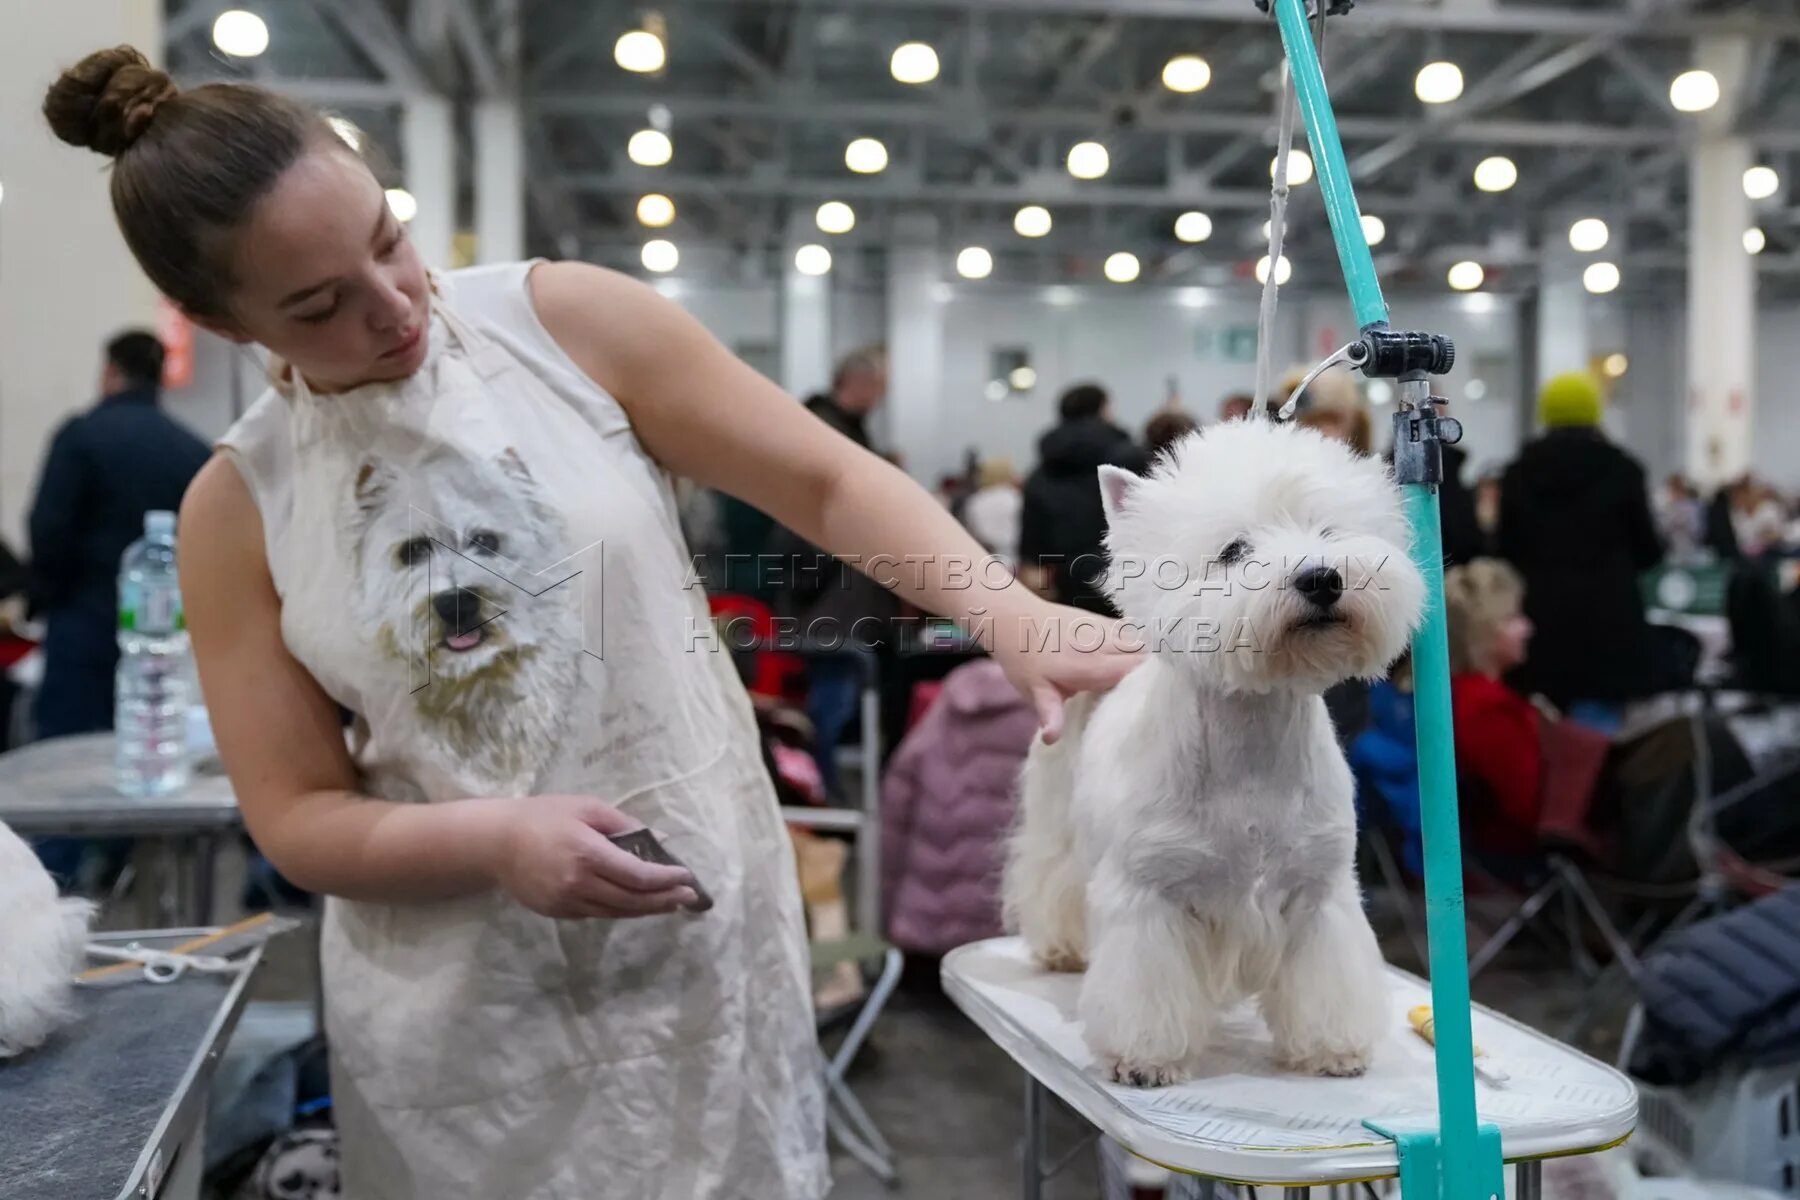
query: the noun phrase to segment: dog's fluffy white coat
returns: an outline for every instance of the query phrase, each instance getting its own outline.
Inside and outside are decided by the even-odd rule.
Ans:
[[[1102,467],[1113,594],[1126,620],[1144,629],[1150,658],[1109,694],[1073,701],[1058,745],[1034,744],[1021,778],[1021,822],[1011,846],[1004,895],[1009,926],[1021,932],[1039,962],[1054,970],[1086,970],[1079,1008],[1091,1049],[1115,1081],[1155,1086],[1186,1078],[1222,1012],[1254,994],[1284,1065],[1310,1073],[1354,1075],[1366,1067],[1379,1032],[1388,1021],[1383,962],[1362,908],[1354,868],[1353,784],[1320,694],[1335,681],[1379,675],[1401,653],[1422,609],[1424,584],[1408,555],[1408,531],[1397,488],[1381,464],[1308,430],[1247,418],[1190,434],[1143,479]],[[1322,566],[1339,570],[1342,598],[1322,608],[1299,581]]]
[[[72,978],[82,962],[93,907],[85,900],[60,898],[55,883],[31,849],[5,824],[0,822],[0,1058],[11,1057],[38,1046],[67,1019]]]

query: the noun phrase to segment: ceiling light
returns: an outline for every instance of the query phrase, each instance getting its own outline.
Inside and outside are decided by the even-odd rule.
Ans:
[[[958,274],[965,278],[974,280],[987,278],[993,270],[993,261],[991,253],[985,248],[978,246],[969,246],[960,251],[956,260],[956,267]]]
[[[1036,205],[1029,205],[1019,209],[1015,215],[1013,227],[1020,236],[1031,238],[1043,237],[1052,230],[1052,216],[1046,208]]]
[[[641,261],[645,268],[656,273],[664,273],[674,270],[679,263],[679,251],[672,242],[661,239],[654,239],[645,243],[641,252]]]
[[[825,246],[817,244],[806,244],[797,249],[794,259],[795,268],[802,274],[810,276],[822,276],[829,272],[832,266],[832,255]]]
[[[991,402],[998,402],[1006,400],[1010,393],[1008,381],[1001,379],[991,379],[984,387],[985,398]]]
[[[1603,249],[1609,241],[1610,231],[1605,221],[1597,218],[1583,218],[1574,222],[1569,229],[1568,238],[1570,246],[1578,252],[1589,253]]]
[[[1743,186],[1746,196],[1753,200],[1766,199],[1776,194],[1781,186],[1780,176],[1773,168],[1759,165],[1749,168],[1743,176]]]
[[[1473,291],[1481,287],[1485,280],[1485,272],[1482,266],[1477,262],[1465,260],[1456,263],[1449,269],[1447,277],[1449,285],[1454,289],[1460,291]]]
[[[846,203],[839,201],[829,201],[819,206],[816,212],[816,224],[821,231],[830,234],[844,234],[854,228],[856,220],[854,210]]]
[[[1462,95],[1464,88],[1463,74],[1456,64],[1445,61],[1435,61],[1427,64],[1419,70],[1415,80],[1415,93],[1422,102],[1429,104],[1441,104],[1453,101]]]
[[[1210,238],[1213,231],[1213,222],[1208,214],[1198,211],[1190,211],[1181,214],[1174,223],[1174,233],[1178,240],[1191,244],[1203,242]]]
[[[1479,190],[1491,193],[1505,192],[1515,186],[1518,180],[1518,170],[1513,160],[1504,156],[1493,156],[1483,160],[1477,165],[1473,176],[1474,182]]]
[[[1077,179],[1092,180],[1103,177],[1109,169],[1110,161],[1107,149],[1098,142],[1084,141],[1074,145],[1068,153],[1066,164],[1068,172]]]
[[[1169,59],[1163,68],[1161,76],[1163,85],[1171,91],[1186,94],[1196,93],[1205,89],[1211,82],[1212,72],[1207,60],[1196,55],[1180,55]]]
[[[1385,239],[1387,232],[1386,224],[1380,217],[1369,214],[1362,214],[1360,221],[1365,240],[1370,247],[1380,245]]]
[[[1616,352],[1606,356],[1602,364],[1602,370],[1606,377],[1613,379],[1622,378],[1629,370],[1629,358],[1623,353]]]
[[[385,198],[389,208],[397,220],[403,223],[412,221],[418,212],[418,201],[407,189],[397,187],[386,189]]]
[[[1612,292],[1620,285],[1621,277],[1619,268],[1613,262],[1601,261],[1589,265],[1583,273],[1583,285],[1588,292],[1595,294],[1604,294]]]
[[[1758,227],[1751,227],[1744,232],[1742,240],[1745,251],[1751,255],[1760,255],[1766,247],[1767,241],[1764,231]]]
[[[889,158],[887,147],[879,140],[872,137],[862,137],[849,142],[845,152],[845,164],[851,171],[862,174],[875,174],[887,169]]]
[[[254,13],[234,8],[220,14],[212,25],[212,36],[215,46],[224,53],[233,57],[248,58],[260,56],[269,46],[269,30],[263,19]]]
[[[614,60],[622,69],[636,73],[653,73],[662,69],[666,62],[666,50],[662,39],[655,34],[645,30],[634,30],[622,34],[614,44]]]
[[[667,164],[672,159],[672,141],[664,132],[654,129],[643,129],[633,134],[628,142],[627,153],[630,161],[640,166],[657,167]]]
[[[1289,151],[1287,181],[1290,186],[1303,185],[1312,179],[1314,172],[1314,166],[1309,154],[1303,150],[1293,149]],[[1271,159],[1270,174],[1273,179],[1278,159]]]
[[[908,42],[899,46],[893,51],[890,61],[890,71],[896,81],[906,84],[916,85],[930,82],[938,77],[940,69],[939,57],[933,47],[923,42]]]
[[[1471,379],[1464,385],[1464,395],[1466,399],[1473,401],[1479,401],[1485,398],[1488,392],[1487,384],[1481,379]]]
[[[674,203],[668,196],[657,193],[647,193],[640,198],[636,207],[636,215],[639,222],[647,227],[660,228],[671,224],[675,218],[676,210]]]
[[[1012,369],[1007,379],[1014,391],[1027,391],[1032,389],[1037,381],[1037,374],[1034,368],[1028,365],[1022,365]]]
[[[1280,259],[1274,275],[1278,286],[1286,284],[1291,277],[1292,272],[1291,263],[1284,254]],[[1268,281],[1271,260],[1269,256],[1265,255],[1257,262],[1255,269],[1255,276],[1259,285]]]
[[[1138,279],[1141,272],[1140,262],[1135,254],[1121,251],[1110,255],[1105,261],[1102,272],[1109,281],[1122,284],[1132,282]]]
[[[1690,113],[1702,112],[1712,108],[1720,101],[1721,91],[1717,78],[1708,70],[1696,69],[1684,72],[1675,77],[1670,86],[1669,93],[1670,102],[1678,111]]]
[[[1391,403],[1394,398],[1394,389],[1391,383],[1384,379],[1377,378],[1369,381],[1365,390],[1367,400],[1373,406],[1379,407]]]

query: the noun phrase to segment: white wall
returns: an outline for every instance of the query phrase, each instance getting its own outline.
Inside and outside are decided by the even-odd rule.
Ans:
[[[154,292],[131,259],[113,221],[102,157],[58,142],[39,113],[46,89],[60,70],[95,49],[129,42],[157,55],[161,42],[161,5],[143,0],[98,0],[46,4],[38,0],[0,0],[0,28],[8,33],[0,48],[0,182],[6,193],[0,203],[0,534],[23,553],[25,518],[47,440],[68,414],[92,404],[97,395],[104,341],[127,326],[155,327]]]
[[[1066,387],[1084,381],[1100,382],[1111,393],[1114,420],[1136,434],[1164,403],[1172,380],[1186,410],[1203,419],[1213,418],[1224,395],[1253,389],[1256,310],[1253,293],[1200,288],[1036,287],[944,285],[942,308],[946,331],[943,382],[947,416],[933,446],[905,447],[909,463],[931,463],[933,474],[915,468],[914,474],[929,479],[959,464],[964,448],[973,444],[985,454],[1009,456],[1022,472],[1036,461],[1036,442],[1056,420],[1056,400]],[[1029,393],[999,401],[988,400],[983,393],[991,378],[994,349],[1026,349],[1038,379]],[[1277,363],[1293,362],[1299,354],[1300,305],[1289,305],[1279,314]],[[1235,330],[1240,337],[1234,357],[1225,343]]]

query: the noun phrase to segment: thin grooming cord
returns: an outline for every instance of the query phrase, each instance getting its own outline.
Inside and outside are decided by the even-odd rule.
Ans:
[[[1266,415],[1271,382],[1274,327],[1279,287],[1279,266],[1281,262],[1288,193],[1288,162],[1291,149],[1294,120],[1293,90],[1288,66],[1284,56],[1281,70],[1277,152],[1271,198],[1268,268],[1264,282],[1259,316],[1257,366],[1252,414],[1260,418]]]

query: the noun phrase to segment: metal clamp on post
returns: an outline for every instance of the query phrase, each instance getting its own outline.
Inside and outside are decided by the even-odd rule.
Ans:
[[[1326,8],[1326,16],[1336,16],[1348,14],[1354,7],[1356,0],[1331,0]],[[1317,16],[1321,0],[1307,0],[1308,16]],[[1256,6],[1262,11],[1268,14],[1271,10],[1271,0],[1255,0]]]
[[[1459,443],[1463,432],[1460,422],[1454,418],[1440,415],[1438,408],[1447,402],[1441,397],[1429,395],[1429,381],[1421,375],[1415,378],[1401,380],[1402,395],[1400,405],[1393,418],[1393,458],[1396,481],[1402,484],[1425,485],[1435,490],[1444,480],[1442,446]]]

